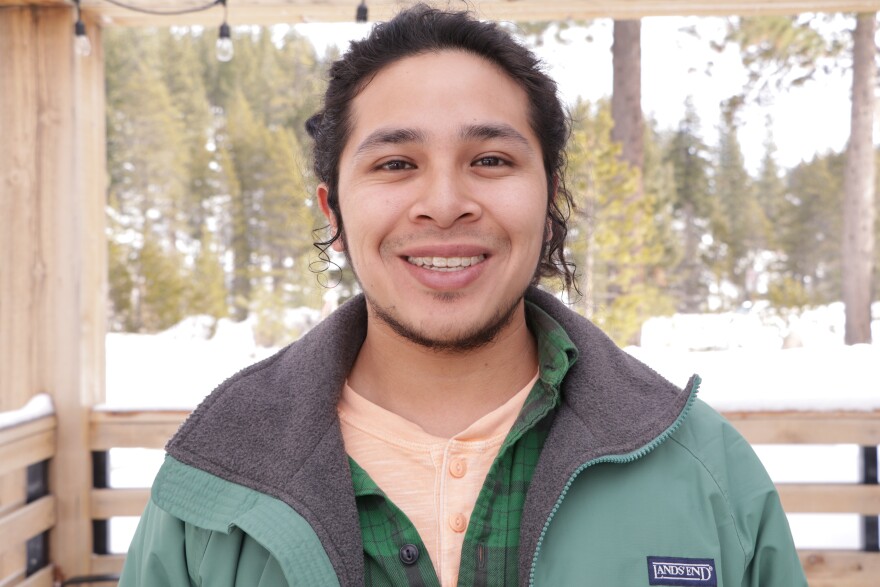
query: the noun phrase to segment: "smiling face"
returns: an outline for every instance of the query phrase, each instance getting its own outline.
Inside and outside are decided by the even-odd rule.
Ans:
[[[547,183],[539,142],[529,124],[527,94],[509,77],[486,59],[457,50],[407,57],[380,70],[350,104],[351,133],[339,160],[339,204],[344,223],[344,239],[337,240],[333,247],[346,252],[366,296],[371,323],[433,349],[462,350],[488,342],[518,320],[524,320],[521,297],[535,274],[547,225]],[[336,224],[327,204],[327,186],[318,187],[318,198],[335,231]]]

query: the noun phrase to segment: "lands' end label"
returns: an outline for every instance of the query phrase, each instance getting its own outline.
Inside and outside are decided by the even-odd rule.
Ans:
[[[683,587],[687,586],[706,587],[717,587],[717,582],[715,564],[713,559],[704,559],[665,557],[647,557],[649,585],[655,586],[670,586]]]

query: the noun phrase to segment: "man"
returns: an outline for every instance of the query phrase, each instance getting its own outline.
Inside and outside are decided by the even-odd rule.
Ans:
[[[278,585],[597,585],[806,586],[773,484],[744,440],[723,419],[695,398],[698,377],[682,391],[614,346],[599,330],[533,285],[542,277],[559,276],[569,285],[572,275],[563,255],[568,194],[563,175],[567,121],[554,87],[531,53],[494,25],[419,5],[376,28],[333,66],[322,112],[310,121],[320,206],[330,220],[331,238],[320,245],[344,252],[365,294],[344,305],[300,341],[225,382],[196,410],[172,440],[127,561],[121,585],[273,586]]]

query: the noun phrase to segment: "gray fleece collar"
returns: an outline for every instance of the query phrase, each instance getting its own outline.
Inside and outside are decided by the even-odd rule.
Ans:
[[[363,553],[355,499],[336,409],[340,392],[366,334],[366,308],[362,295],[345,304],[305,336],[272,357],[243,370],[223,383],[198,407],[166,446],[169,454],[180,461],[227,480],[276,497],[292,507],[309,522],[324,545],[342,586],[363,585]],[[651,442],[673,424],[687,403],[690,393],[683,392],[613,344],[600,330],[546,293],[532,287],[525,297],[546,312],[564,328],[579,351],[579,359],[567,374],[562,387],[562,401],[530,485],[522,518],[519,573],[521,584],[527,584],[532,560],[542,528],[566,483],[580,465],[601,455],[629,453]]]

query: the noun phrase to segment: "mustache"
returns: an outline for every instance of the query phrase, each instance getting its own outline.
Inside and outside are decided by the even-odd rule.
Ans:
[[[464,228],[466,229],[451,229],[444,230],[428,229],[414,233],[399,235],[385,240],[380,248],[384,251],[390,251],[409,246],[425,244],[452,244],[465,243],[475,245],[484,246],[490,249],[498,248],[500,244],[507,241],[503,237],[483,231]]]

